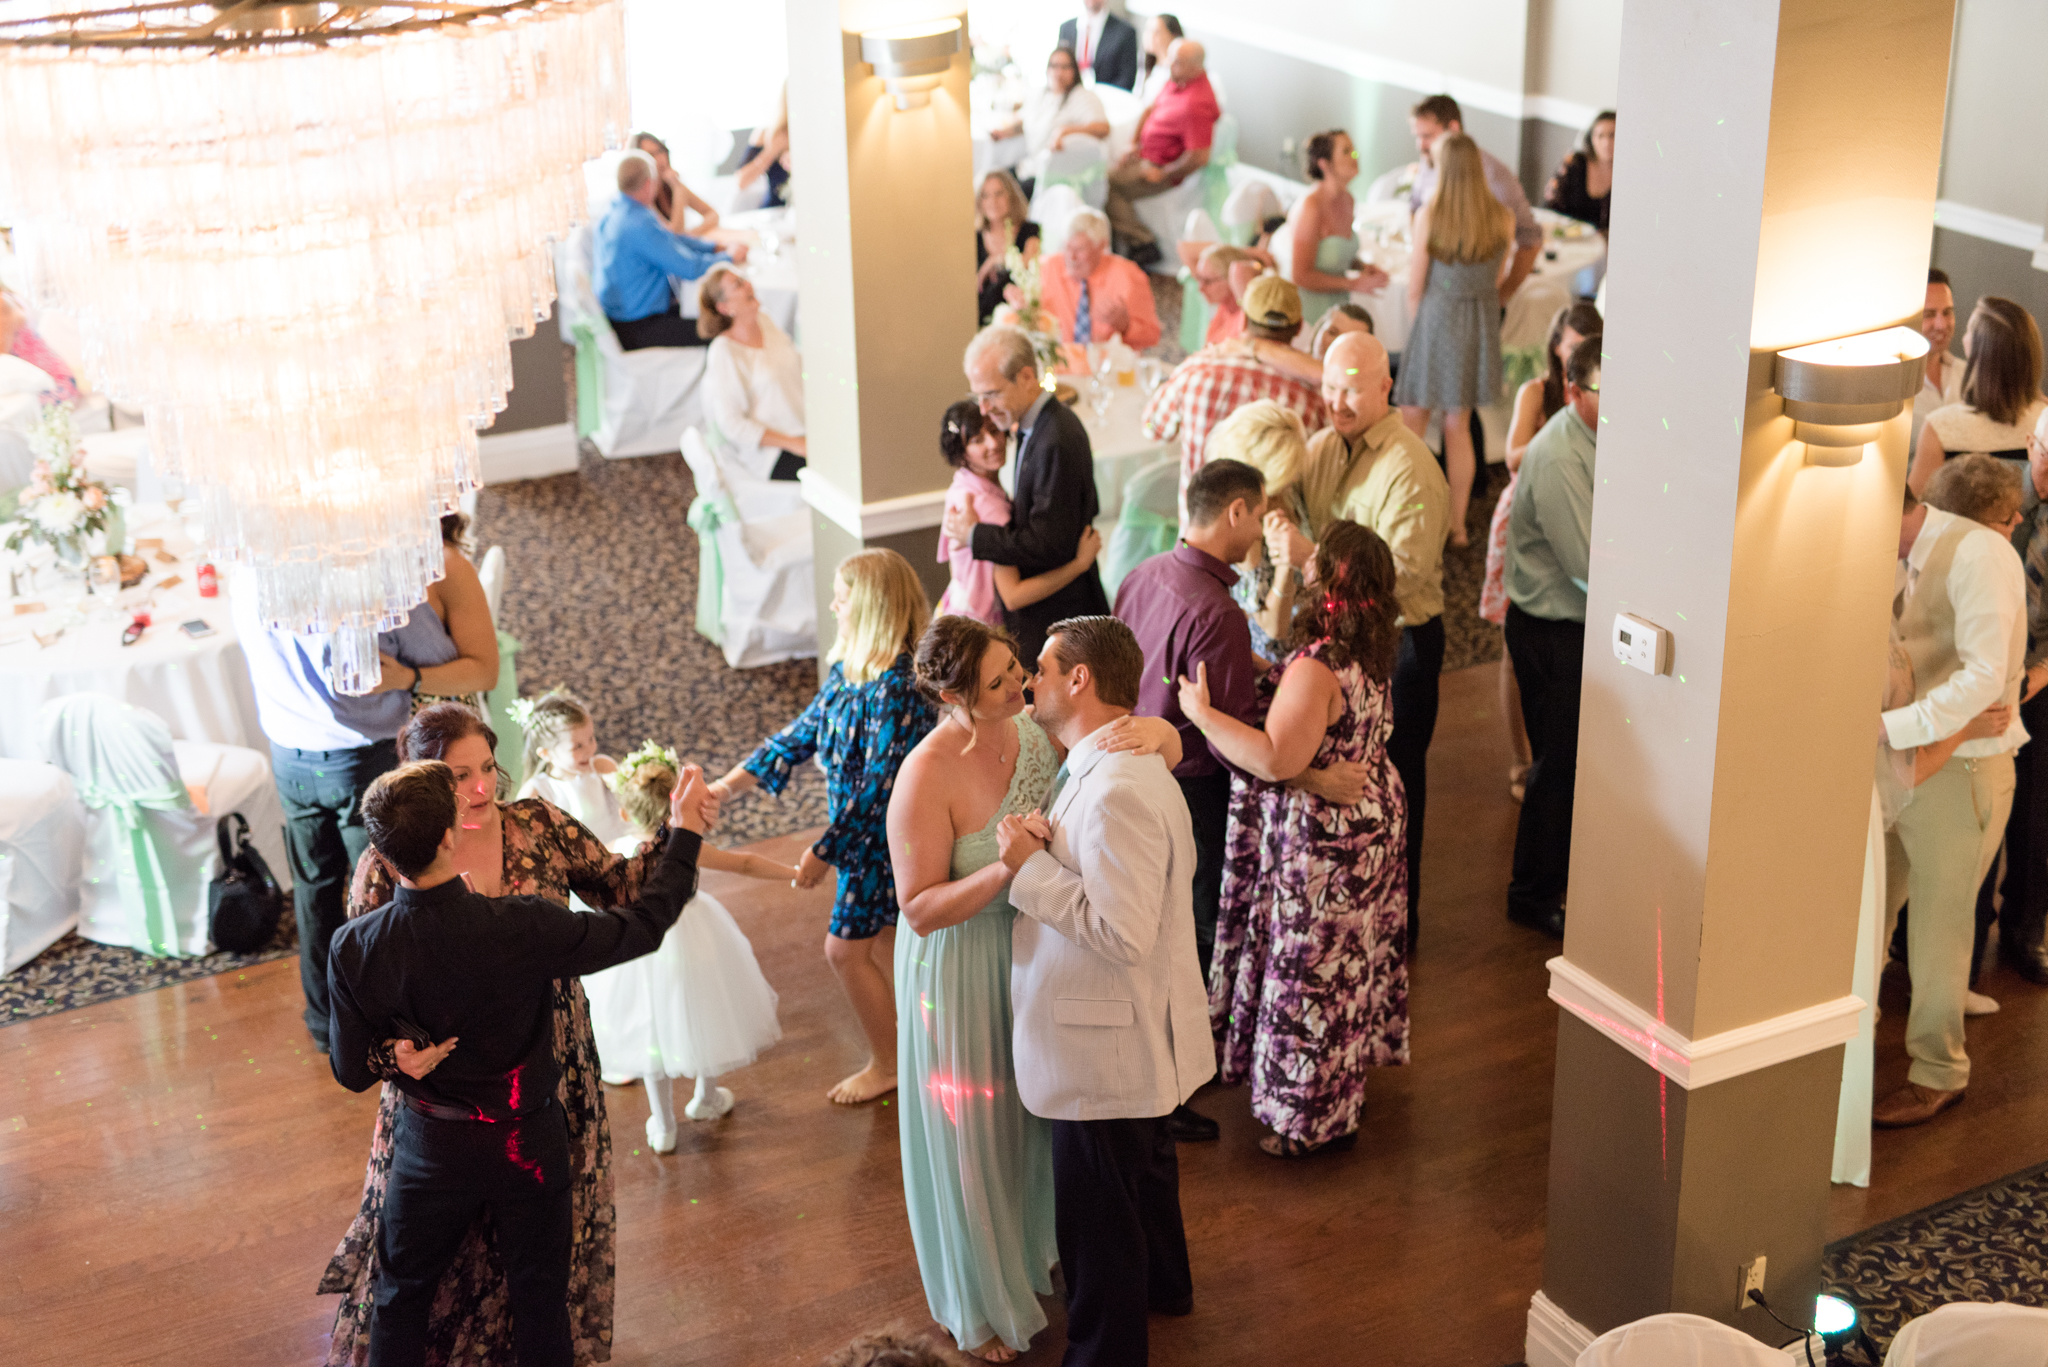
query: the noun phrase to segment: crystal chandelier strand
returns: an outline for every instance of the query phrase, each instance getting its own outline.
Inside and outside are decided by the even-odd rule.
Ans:
[[[619,0],[540,0],[427,27],[370,31],[385,5],[347,14],[358,30],[326,43],[233,41],[209,48],[182,37],[135,46],[20,46],[21,24],[0,30],[0,206],[10,208],[34,297],[77,317],[86,359],[112,397],[147,414],[155,465],[193,487],[214,555],[254,569],[260,616],[279,628],[337,633],[345,688],[374,685],[376,658],[368,633],[400,621],[442,571],[437,518],[477,485],[476,431],[502,410],[511,381],[508,341],[530,334],[555,298],[549,239],[564,235],[583,209],[582,163],[627,133]],[[164,17],[129,18],[132,35]]]

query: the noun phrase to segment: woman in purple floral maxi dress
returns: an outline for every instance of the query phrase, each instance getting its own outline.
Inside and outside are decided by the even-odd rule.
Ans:
[[[1241,773],[1234,780],[1209,998],[1222,1082],[1251,1082],[1254,1115],[1277,1132],[1261,1141],[1263,1151],[1285,1159],[1355,1142],[1368,1068],[1408,1062],[1406,946],[1405,796],[1385,749],[1391,727],[1389,679],[1398,643],[1392,557],[1383,540],[1356,523],[1331,524],[1316,552],[1315,581],[1295,622],[1287,655],[1260,684],[1268,708],[1263,730],[1239,722],[1211,708],[1201,679],[1182,683],[1182,708]],[[1326,767],[1341,760],[1367,766],[1366,793],[1358,804],[1340,807],[1284,784],[1309,766]]]

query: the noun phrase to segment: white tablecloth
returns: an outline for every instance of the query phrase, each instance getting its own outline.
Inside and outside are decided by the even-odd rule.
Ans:
[[[0,757],[40,760],[34,719],[43,702],[74,692],[99,691],[161,715],[177,739],[232,744],[268,753],[268,743],[260,728],[254,692],[229,610],[227,576],[220,575],[220,597],[201,600],[197,595],[195,547],[180,523],[162,506],[138,505],[129,514],[130,538],[161,536],[180,562],[167,566],[145,552],[151,571],[139,585],[120,594],[113,612],[84,600],[84,615],[52,587],[53,575],[46,570],[27,601],[42,601],[44,611],[17,616],[15,601],[0,600]],[[132,615],[148,610],[153,622],[137,643],[123,648],[119,639]],[[179,630],[182,622],[204,619],[216,633],[196,640]],[[47,637],[62,627],[62,636],[48,647],[38,647],[33,632]],[[156,587],[174,575],[183,581],[167,590]]]
[[[789,205],[730,213],[721,217],[720,228],[751,232],[747,262],[739,269],[752,283],[764,313],[801,345],[798,329],[798,286],[795,253],[796,224],[795,209]],[[699,316],[696,282],[690,282],[677,292],[682,314],[689,319]]]

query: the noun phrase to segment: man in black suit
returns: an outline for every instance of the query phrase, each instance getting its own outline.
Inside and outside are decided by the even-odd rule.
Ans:
[[[707,794],[699,770],[686,768],[671,798],[668,846],[634,904],[610,911],[584,914],[533,896],[488,898],[471,891],[453,861],[457,806],[453,771],[432,760],[402,766],[371,783],[360,803],[370,842],[401,881],[392,902],[336,930],[327,964],[331,1002],[330,1061],[337,1080],[357,1093],[388,1078],[402,1095],[377,1247],[369,1353],[370,1367],[407,1367],[426,1362],[429,1311],[439,1282],[479,1210],[489,1210],[508,1287],[514,1351],[521,1367],[570,1367],[573,1358],[568,1304],[572,1231],[572,1171],[565,1120],[555,1099],[560,1073],[552,1044],[553,979],[588,974],[654,951],[695,890]]]
[[[970,505],[947,513],[943,530],[956,542],[970,546],[975,559],[1014,566],[1026,578],[1067,565],[1077,553],[1080,537],[1099,513],[1090,439],[1080,419],[1041,385],[1038,363],[1028,337],[1012,327],[996,326],[982,330],[965,350],[964,368],[976,401],[987,420],[1018,435],[1013,514],[1008,526],[979,524]],[[1018,610],[1004,609],[1004,620],[1028,669],[1036,659],[1050,625],[1067,617],[1109,615],[1109,603],[1094,566],[1050,597]]]
[[[1082,0],[1082,14],[1061,24],[1057,44],[1074,52],[1082,73],[1092,70],[1097,83],[1115,86],[1128,91],[1135,89],[1139,63],[1139,44],[1134,26],[1107,10],[1108,0]]]

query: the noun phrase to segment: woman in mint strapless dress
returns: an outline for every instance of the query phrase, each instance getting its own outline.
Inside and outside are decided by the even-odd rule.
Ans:
[[[1014,871],[1002,859],[1010,826],[1045,805],[1063,757],[1059,746],[1024,713],[1025,672],[1003,631],[970,618],[946,615],[931,623],[916,652],[917,685],[944,712],[940,723],[908,756],[899,770],[888,813],[889,846],[901,913],[895,962],[898,1020],[899,1114],[905,1201],[930,1313],[963,1349],[989,1361],[1010,1361],[1048,1321],[1037,1297],[1049,1294],[1056,1251],[1048,1124],[1025,1111],[1016,1094],[1010,1005],[1011,929],[1017,914],[1006,894]],[[1158,751],[1177,763],[1180,743],[1173,727],[1157,719],[1130,719],[1114,749]]]
[[[1387,274],[1358,260],[1358,242],[1353,225],[1354,201],[1347,187],[1359,172],[1359,158],[1349,135],[1341,130],[1329,130],[1312,135],[1303,151],[1304,170],[1313,185],[1291,211],[1292,247],[1287,273],[1300,291],[1304,331],[1310,331],[1329,308],[1347,301],[1354,290],[1373,291],[1387,284]]]

